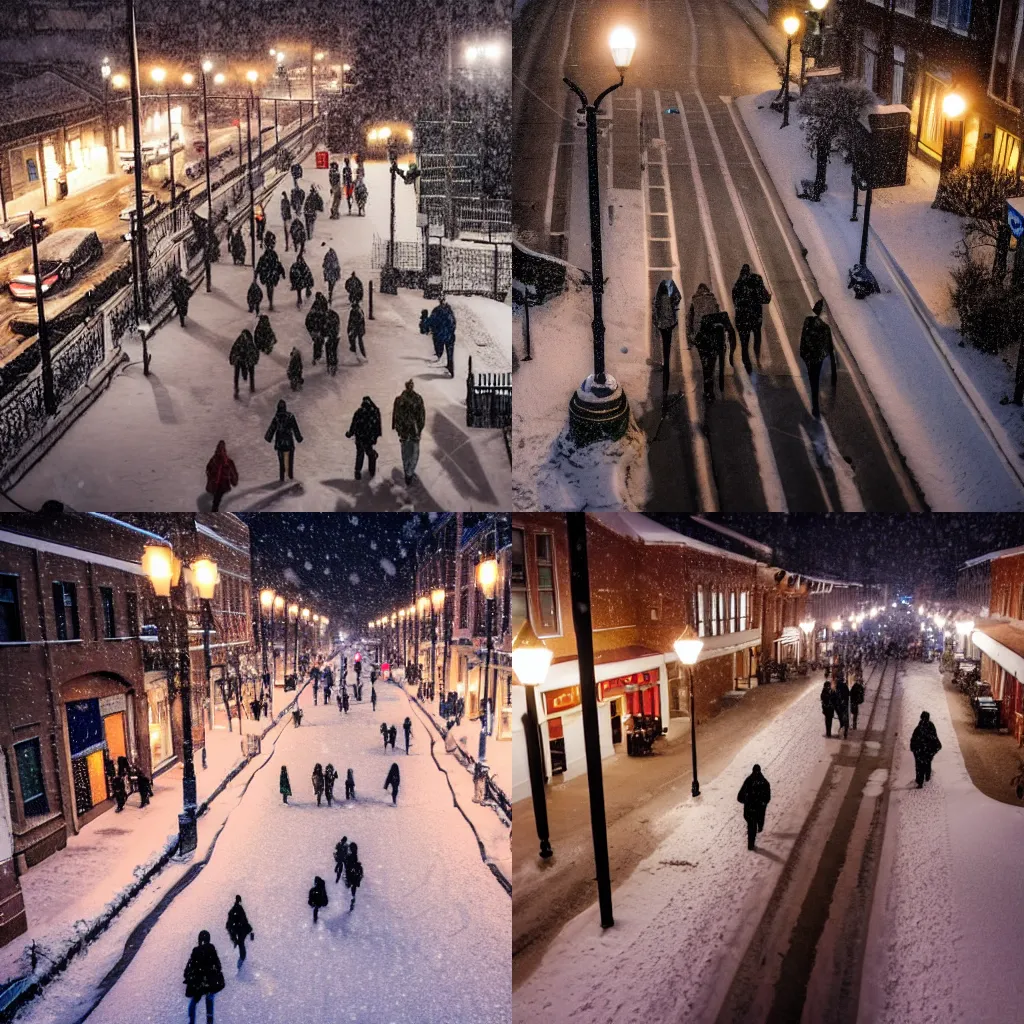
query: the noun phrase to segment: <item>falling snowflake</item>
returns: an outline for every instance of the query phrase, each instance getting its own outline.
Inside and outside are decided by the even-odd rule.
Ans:
[[[298,530],[301,532],[305,530],[305,524],[303,523],[299,523],[298,526]]]
[[[284,578],[297,586],[301,584],[298,574],[291,568],[287,566],[283,573]]]
[[[360,576],[355,572],[350,573],[348,578],[350,583],[353,585],[358,585],[360,582]]]
[[[396,568],[395,564],[386,558],[382,558],[380,561],[380,565],[386,574],[392,577],[396,575]]]
[[[370,549],[375,552],[378,548],[377,542],[375,541],[371,541],[370,544]]]
[[[350,515],[349,520],[352,525],[359,525],[359,517],[356,515]]]
[[[399,556],[403,559],[407,557],[407,552],[405,548],[400,547],[399,550]]]
[[[332,573],[329,567],[325,567],[323,571],[324,576],[328,576]]]
[[[308,571],[312,571],[312,564],[311,562],[307,560],[304,564],[304,568]]]
[[[290,560],[294,557],[293,553],[291,549],[287,549],[287,556]]]

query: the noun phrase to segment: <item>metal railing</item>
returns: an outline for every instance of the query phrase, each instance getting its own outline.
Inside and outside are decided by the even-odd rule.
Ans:
[[[511,238],[511,200],[476,197],[457,197],[453,201],[454,232],[486,235],[489,240],[496,236]],[[420,194],[420,212],[426,214],[430,225],[444,228],[447,214],[447,202],[443,195]]]
[[[491,246],[442,245],[442,290],[449,294],[474,294],[488,296],[503,303],[511,285],[511,245],[495,244]]]
[[[425,263],[425,247],[422,242],[414,241],[397,240],[394,244],[394,266],[400,270],[419,271],[424,269]],[[388,250],[389,240],[374,234],[371,257],[371,269],[378,270],[388,266]]]
[[[511,373],[487,373],[474,375],[470,357],[467,379],[467,426],[502,429],[511,428],[512,410],[512,386]]]

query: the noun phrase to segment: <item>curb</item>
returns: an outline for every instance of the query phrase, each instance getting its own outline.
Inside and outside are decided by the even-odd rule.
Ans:
[[[67,948],[58,960],[50,961],[46,971],[8,981],[6,991],[10,995],[6,1002],[0,994],[0,1022],[12,1021],[16,1012],[42,992],[45,987],[67,968],[71,961],[107,929],[119,915],[166,865],[177,852],[178,838],[167,842],[162,854],[136,882],[122,892],[121,898],[107,904],[107,910],[94,920],[92,926]],[[244,757],[197,807],[197,820],[208,810],[212,801],[225,790],[227,786],[258,755],[252,754]],[[309,683],[308,679],[295,696],[275,717],[260,736],[261,740],[284,719]]]
[[[779,65],[783,63],[784,57],[781,51],[775,49],[775,44],[765,31],[768,23],[766,15],[750,0],[729,0],[733,7],[741,18],[747,25],[771,58]]]

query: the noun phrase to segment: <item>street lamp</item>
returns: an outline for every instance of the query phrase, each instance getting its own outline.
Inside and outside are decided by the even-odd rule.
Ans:
[[[570,428],[577,445],[586,445],[602,438],[619,439],[627,430],[629,419],[629,403],[617,380],[605,373],[604,326],[602,307],[604,285],[598,160],[597,117],[603,100],[624,83],[624,74],[631,62],[635,48],[635,36],[627,27],[616,27],[609,39],[613,62],[620,75],[619,81],[605,89],[592,104],[577,84],[567,77],[562,80],[579,97],[586,120],[592,276],[594,371],[574,393],[569,405]]]
[[[816,66],[820,64],[823,51],[824,35],[822,24],[822,13],[827,5],[829,0],[810,0],[810,10],[805,11],[804,24],[804,31],[800,46],[801,59],[799,83],[802,91],[804,87],[806,62],[808,56],[814,57]]]
[[[945,200],[945,189],[949,173],[959,166],[962,150],[964,127],[964,116],[967,105],[965,98],[955,91],[949,91],[942,100],[943,126],[943,135],[939,182],[935,199],[932,204],[933,208],[941,208]]]
[[[974,630],[974,619],[958,620],[955,626],[957,633],[961,636],[963,652],[966,656],[968,638]]]
[[[527,714],[522,718],[526,739],[533,808],[537,832],[540,843],[540,858],[547,860],[553,853],[549,839],[549,829],[546,804],[543,757],[541,746],[539,720],[536,701],[536,688],[545,681],[554,653],[539,639],[526,618],[514,639],[511,656],[513,672],[525,689]]]
[[[806,619],[799,624],[805,638],[805,643],[809,643],[811,634],[813,633],[815,626],[815,620],[811,619]],[[807,658],[804,660],[811,660],[813,659]],[[808,650],[808,654],[813,653]]]
[[[167,109],[168,147],[169,147],[168,158],[171,200],[171,206],[175,206],[176,196],[176,186],[174,174],[173,129],[171,121],[171,100],[166,70],[161,67],[156,67],[151,70],[151,76],[154,82],[165,85],[165,90]]]
[[[780,127],[784,128],[789,125],[789,109],[790,99],[789,90],[791,59],[792,40],[800,25],[800,19],[791,14],[783,20],[783,28],[787,38],[787,44],[783,84],[783,120]]]
[[[274,606],[276,595],[274,591],[268,588],[261,591],[260,596],[261,615],[260,620],[262,644],[263,679],[263,690],[265,695],[271,688],[271,681],[269,663],[266,616],[269,612],[270,619],[270,631],[272,637],[273,629],[273,622]]]
[[[429,699],[433,701],[436,688],[436,667],[437,620],[444,607],[446,592],[444,588],[440,587],[432,590],[431,597],[432,623],[432,673]]]
[[[702,640],[695,636],[691,627],[687,626],[682,635],[674,642],[673,646],[680,662],[687,667],[689,687],[691,734],[692,766],[692,774],[691,795],[695,798],[700,796],[697,762],[695,720],[695,702],[693,668],[697,661],[704,645]]]
[[[146,227],[144,215],[142,177],[141,100],[136,24],[135,0],[126,0],[126,27],[128,36],[133,140],[133,158],[135,197],[135,243],[136,253],[134,277],[138,283],[140,292],[141,318],[138,325],[143,343],[143,376],[149,376],[149,359],[147,333],[151,314],[148,278],[149,257]],[[112,81],[116,88],[120,88],[118,80],[121,76],[113,76]]]
[[[479,563],[477,567],[477,583],[484,595],[486,606],[486,637],[487,641],[483,696],[481,703],[485,718],[481,728],[478,763],[485,763],[486,748],[486,739],[492,728],[493,703],[490,674],[493,646],[493,614],[499,570],[498,561],[492,557]]]
[[[407,664],[407,629],[405,621],[406,614],[404,608],[399,610],[398,614],[399,624],[400,644],[402,651],[402,658],[403,664]]]
[[[206,186],[207,208],[206,236],[203,241],[206,291],[210,292],[212,288],[211,257],[212,246],[215,238],[212,205],[212,194],[210,156],[209,125],[207,94],[207,76],[214,66],[210,60],[204,60],[201,65],[201,86],[203,110],[204,140],[204,159]]]
[[[288,611],[289,618],[293,624],[293,662],[294,676],[297,682],[298,674],[298,625],[300,608],[296,602],[289,606]],[[285,672],[287,672],[287,659],[285,662]]]
[[[431,605],[429,596],[421,596],[416,603],[416,632],[415,637],[416,651],[415,660],[418,668],[422,642],[422,635],[425,628],[426,616],[427,612]]]
[[[113,174],[115,170],[114,163],[114,154],[112,132],[109,113],[109,93],[112,70],[109,59],[104,56],[100,69],[104,87],[103,109],[104,121],[104,144],[107,154],[108,174]],[[2,184],[0,182],[0,200],[3,195]],[[2,219],[6,221],[6,211],[4,207]]]
[[[276,683],[277,676],[276,667],[277,658],[275,620],[275,615],[280,615],[284,619],[285,611],[285,601],[282,595],[277,595],[274,600],[271,621],[271,654],[273,663],[271,695],[271,703],[273,707],[273,687]],[[284,640],[284,658],[285,672],[287,667],[287,657],[286,653],[287,641],[287,623],[285,623]]]

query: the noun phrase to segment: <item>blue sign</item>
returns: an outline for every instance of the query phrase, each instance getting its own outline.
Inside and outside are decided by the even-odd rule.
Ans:
[[[1014,238],[1019,239],[1024,235],[1024,218],[1022,214],[1012,207],[1008,207],[1007,214],[1007,221],[1010,231]]]

